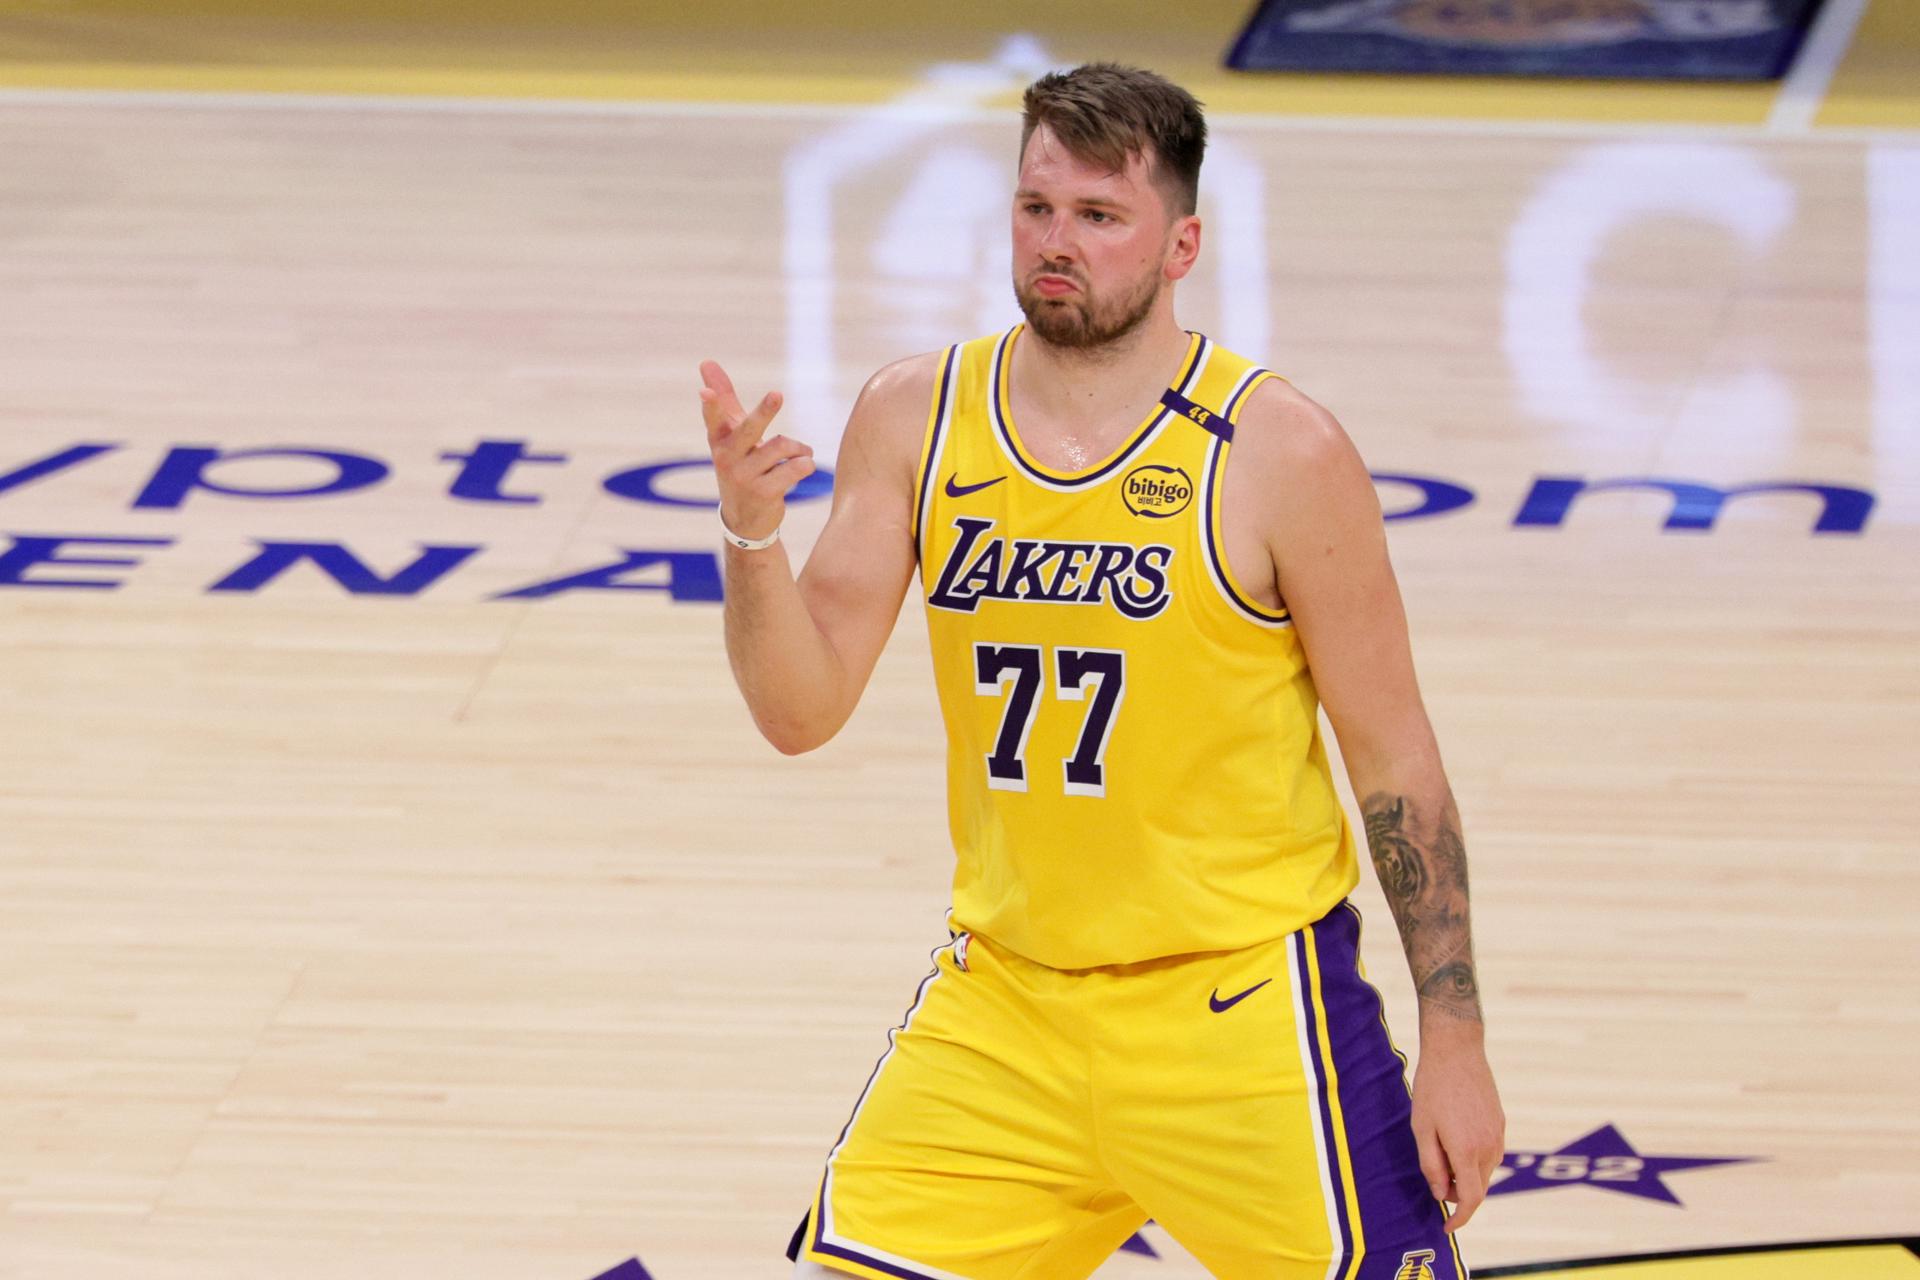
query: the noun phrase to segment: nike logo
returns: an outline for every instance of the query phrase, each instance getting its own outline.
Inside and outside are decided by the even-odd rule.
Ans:
[[[1003,475],[980,483],[962,486],[957,484],[957,471],[946,481],[945,490],[947,496],[957,498],[983,489],[998,483],[1007,477]]]
[[[1218,1013],[1226,1011],[1273,980],[1269,978],[1225,1000],[1219,999],[1217,987],[1210,997],[1210,1006],[1213,1012]]]

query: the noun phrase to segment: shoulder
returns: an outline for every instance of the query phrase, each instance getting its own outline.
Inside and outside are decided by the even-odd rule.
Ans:
[[[945,352],[928,352],[895,361],[876,371],[863,386],[851,412],[840,452],[842,460],[896,470],[903,466],[910,477],[917,459],[931,401]]]
[[[1357,461],[1357,448],[1333,413],[1284,378],[1277,376],[1266,378],[1251,392],[1235,418],[1234,453],[1242,452],[1315,470],[1337,464],[1350,456]]]
[[[1276,376],[1256,387],[1237,416],[1226,484],[1250,505],[1261,534],[1279,560],[1296,558],[1306,548],[1324,546],[1329,540],[1374,539],[1382,534],[1381,508],[1371,477],[1354,442],[1332,412],[1289,383]]]
[[[939,375],[945,352],[935,351],[907,357],[885,365],[868,379],[860,394],[860,401],[875,407],[890,410],[916,409],[924,413]]]
[[[1371,481],[1356,445],[1333,413],[1289,382],[1278,376],[1267,378],[1254,388],[1236,416],[1232,455],[1235,466],[1254,475],[1263,487],[1322,490],[1359,484],[1371,491]]]

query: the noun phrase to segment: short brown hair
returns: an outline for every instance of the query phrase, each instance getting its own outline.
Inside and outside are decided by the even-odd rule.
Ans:
[[[1043,76],[1025,89],[1021,157],[1034,131],[1044,123],[1073,156],[1121,172],[1130,156],[1138,153],[1149,161],[1150,171],[1176,213],[1193,214],[1197,205],[1198,178],[1206,143],[1206,127],[1200,104],[1191,94],[1154,72],[1100,61]]]

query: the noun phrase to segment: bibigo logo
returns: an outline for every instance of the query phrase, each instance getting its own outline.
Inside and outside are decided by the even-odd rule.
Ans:
[[[1190,477],[1181,469],[1157,465],[1143,465],[1128,473],[1122,481],[1122,500],[1133,515],[1149,518],[1167,518],[1185,510],[1190,504],[1194,490]]]

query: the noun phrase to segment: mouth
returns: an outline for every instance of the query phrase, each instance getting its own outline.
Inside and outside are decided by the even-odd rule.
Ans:
[[[1042,275],[1035,278],[1034,283],[1035,291],[1046,297],[1059,297],[1071,292],[1077,292],[1078,288],[1070,279],[1056,275]]]

